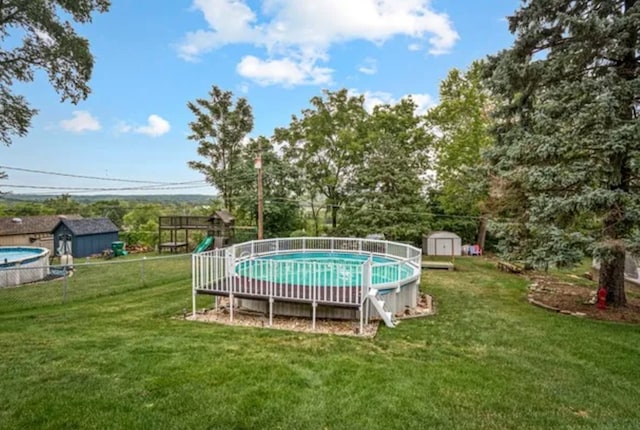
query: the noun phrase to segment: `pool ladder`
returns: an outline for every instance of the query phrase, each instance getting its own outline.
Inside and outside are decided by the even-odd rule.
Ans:
[[[392,328],[396,326],[396,322],[392,312],[391,312],[386,309],[386,302],[380,298],[379,294],[377,289],[371,289],[368,293],[368,297],[370,301],[373,305],[376,310],[387,326]]]

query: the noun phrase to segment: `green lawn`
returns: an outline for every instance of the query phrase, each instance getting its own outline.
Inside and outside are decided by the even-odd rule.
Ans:
[[[40,301],[14,292],[0,291],[0,428],[191,428],[371,429],[478,428],[495,429],[548,428],[640,428],[640,326],[591,321],[547,312],[526,303],[526,280],[496,271],[492,264],[480,259],[456,258],[457,272],[424,272],[423,289],[435,295],[438,314],[429,318],[403,321],[396,330],[382,327],[374,340],[196,323],[173,318],[190,306],[189,259],[163,264],[148,264],[146,281],[143,285],[137,263],[79,271],[69,282],[76,294],[62,306],[54,296]],[[212,298],[201,298],[198,306],[206,306]],[[39,291],[29,286],[32,296]]]

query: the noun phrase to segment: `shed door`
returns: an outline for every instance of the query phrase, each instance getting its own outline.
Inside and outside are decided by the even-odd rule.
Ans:
[[[447,256],[451,256],[453,253],[453,239],[444,238],[442,239],[436,239],[436,255]]]

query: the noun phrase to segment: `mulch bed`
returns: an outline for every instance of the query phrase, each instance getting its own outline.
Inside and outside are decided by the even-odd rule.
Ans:
[[[529,288],[528,298],[531,303],[549,310],[571,315],[601,320],[634,323],[640,323],[640,295],[638,289],[627,287],[627,306],[623,308],[608,307],[603,310],[596,308],[596,289],[564,282],[544,274],[530,273],[526,275],[532,282]]]

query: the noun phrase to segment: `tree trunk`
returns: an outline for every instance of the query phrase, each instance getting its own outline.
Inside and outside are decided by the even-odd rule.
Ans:
[[[625,213],[625,205],[613,205],[603,222],[603,233],[607,241],[605,245],[607,249],[601,262],[599,278],[599,288],[605,288],[607,292],[606,299],[607,304],[617,307],[626,306],[626,300],[624,276],[626,249],[620,238],[628,234],[631,227]],[[637,28],[625,35],[622,45],[628,49],[617,69],[618,76],[626,80],[631,81],[637,78],[636,40],[637,36]],[[630,193],[631,171],[628,151],[627,151],[612,158],[612,164],[620,175],[619,183],[613,184],[612,190],[626,194]],[[634,112],[627,106],[633,106],[634,94],[629,94],[629,104],[625,105],[620,115],[621,119],[628,121],[634,119]],[[625,15],[629,13],[638,0],[624,0],[624,7]]]
[[[603,258],[600,265],[599,280],[599,288],[605,288],[607,292],[606,299],[607,304],[616,307],[626,306],[626,299],[624,283],[625,251],[624,245],[618,241],[613,241],[608,244],[607,258]]]
[[[339,208],[338,206],[334,204],[331,209],[332,217],[332,226],[333,230],[335,230],[337,226],[337,213]]]
[[[484,252],[486,235],[487,223],[486,219],[483,215],[479,219],[478,230],[477,241],[476,243],[480,246],[481,250],[483,250]]]
[[[314,235],[316,238],[319,234],[319,222],[318,218],[319,212],[319,208],[316,208],[313,199],[311,199],[311,208],[314,224]]]

